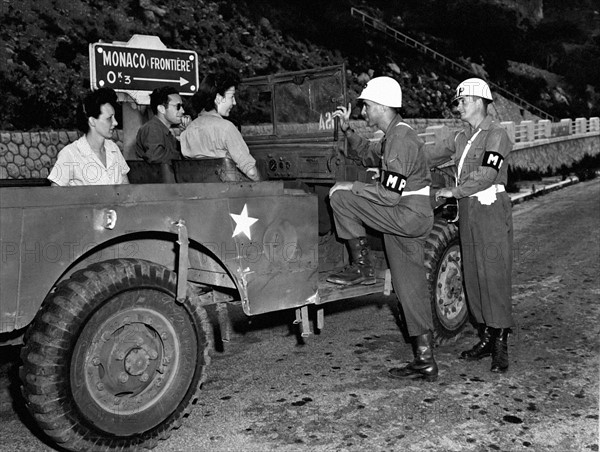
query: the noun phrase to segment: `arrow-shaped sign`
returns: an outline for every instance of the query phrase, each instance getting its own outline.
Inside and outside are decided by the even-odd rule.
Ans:
[[[189,83],[190,82],[182,77],[179,78],[179,81],[171,79],[163,79],[151,78],[133,77],[133,80],[146,81],[155,82],[174,83],[179,82],[179,86],[183,86]]]
[[[90,80],[92,88],[108,87],[121,92],[125,92],[139,97],[141,92],[145,95],[144,102],[149,100],[149,95],[153,90],[161,85],[175,86],[181,95],[192,95],[197,91],[199,82],[198,69],[198,57],[195,51],[162,48],[157,45],[155,37],[135,35],[130,41],[132,45],[101,43],[90,44]]]

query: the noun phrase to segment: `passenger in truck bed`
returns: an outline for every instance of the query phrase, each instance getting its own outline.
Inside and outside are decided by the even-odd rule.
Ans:
[[[154,116],[139,129],[136,136],[136,154],[141,158],[149,163],[169,163],[173,160],[182,159],[178,141],[170,130],[172,126],[177,125],[183,130],[189,122],[189,117],[185,116],[182,99],[177,89],[171,86],[163,86],[153,90],[150,96],[150,106]]]
[[[185,157],[197,159],[210,158],[228,158],[233,160],[240,171],[248,178],[254,182],[260,179],[255,160],[250,154],[248,147],[239,131],[233,123],[226,119],[229,115],[231,110],[236,104],[235,93],[238,82],[234,77],[210,74],[201,83],[198,92],[191,98],[192,106],[199,114],[182,133],[180,138],[182,153]]]
[[[102,88],[88,94],[80,106],[77,114],[78,128],[85,134],[76,141],[66,146],[59,152],[57,160],[48,177],[52,186],[112,185],[129,183],[127,174],[130,169],[116,143],[111,140],[114,130],[118,123],[115,117],[115,111],[117,107],[117,96],[114,90],[107,88]]]

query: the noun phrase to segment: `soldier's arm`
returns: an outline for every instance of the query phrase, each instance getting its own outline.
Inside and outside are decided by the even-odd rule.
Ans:
[[[375,167],[379,165],[382,148],[382,143],[379,141],[371,141],[359,135],[351,129],[346,132],[349,148],[348,157],[354,160],[360,161],[365,167]]]
[[[352,192],[369,200],[379,205],[388,206],[397,206],[409,178],[413,172],[414,163],[420,151],[418,143],[411,139],[396,137],[386,144],[389,148],[387,152],[387,171],[383,172],[384,182],[379,181],[368,184],[357,181],[353,183]]]
[[[440,165],[449,161],[456,152],[455,144],[458,133],[455,133],[437,143],[433,146],[427,146],[424,151],[428,160],[428,164],[432,167]]]

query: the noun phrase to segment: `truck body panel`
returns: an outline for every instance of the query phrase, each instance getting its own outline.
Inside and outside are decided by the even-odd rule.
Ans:
[[[109,258],[132,257],[150,260],[171,268],[175,268],[178,232],[176,222],[185,221],[192,249],[198,253],[190,253],[191,269],[214,269],[214,261],[220,264],[218,271],[229,276],[233,282],[222,285],[239,288],[245,311],[251,315],[305,304],[317,291],[318,238],[314,225],[317,221],[316,196],[302,192],[285,190],[282,182],[266,182],[257,184],[165,184],[83,187],[1,188],[0,203],[2,207],[2,273],[0,305],[1,319],[0,332],[22,328],[31,321],[45,296],[59,280],[77,268]],[[256,220],[247,229],[236,231],[237,224],[232,215],[241,215],[245,209],[248,218]],[[114,228],[108,229],[107,223],[114,214]]]

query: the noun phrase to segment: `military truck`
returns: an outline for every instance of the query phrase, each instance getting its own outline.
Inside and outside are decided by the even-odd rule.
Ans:
[[[300,333],[305,336],[324,326],[323,304],[365,294],[391,292],[383,251],[380,246],[377,285],[337,287],[325,282],[325,274],[349,261],[343,244],[336,240],[327,208],[326,190],[337,180],[365,178],[365,171],[346,157],[346,144],[330,114],[346,100],[345,70],[341,66],[245,80],[238,103],[249,106],[243,115],[255,118],[254,124],[241,127],[266,180],[261,182],[209,183],[201,181],[64,188],[57,187],[15,186],[0,188],[0,243],[1,249],[0,344],[23,342],[20,375],[27,407],[43,431],[60,446],[69,450],[120,450],[152,448],[179,426],[199,396],[209,363],[215,329],[227,329],[227,305],[238,302],[247,316],[294,309]],[[460,256],[455,226],[438,217],[426,248],[426,264],[438,341],[455,336],[467,320],[460,270]],[[218,322],[210,322],[205,308],[214,305]],[[445,175],[436,170],[434,182],[443,185]]]

